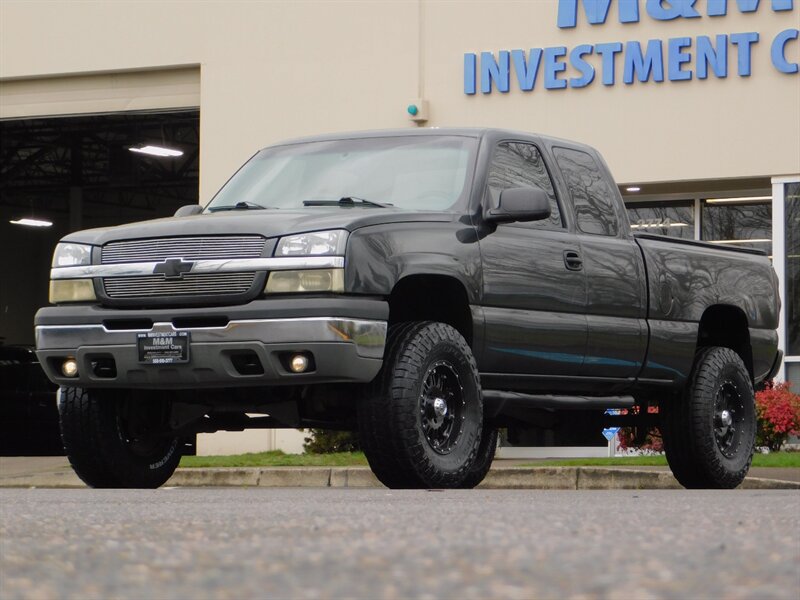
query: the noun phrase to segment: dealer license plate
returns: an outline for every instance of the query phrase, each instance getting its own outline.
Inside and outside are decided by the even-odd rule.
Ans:
[[[171,332],[167,333],[155,332],[137,333],[138,357],[140,363],[149,364],[170,364],[185,363],[189,361],[189,343],[190,339],[189,332]]]

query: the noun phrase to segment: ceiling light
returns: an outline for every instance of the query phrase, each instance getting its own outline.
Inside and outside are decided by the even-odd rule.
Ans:
[[[146,154],[161,157],[177,157],[183,155],[183,151],[157,146],[148,145],[139,148],[131,147],[128,149],[132,152]]]
[[[53,225],[53,223],[49,221],[31,218],[23,218],[21,219],[8,221],[12,224],[34,227],[49,227]]]
[[[662,223],[642,223],[632,224],[630,228],[653,228],[676,227],[688,227],[689,224],[680,222],[676,223]]]
[[[710,243],[715,244],[735,244],[758,243],[769,243],[773,241],[771,239],[763,238],[759,238],[755,239],[745,239],[723,240],[709,240]]]
[[[754,202],[765,201],[769,201],[772,199],[771,196],[754,196],[750,197],[743,197],[721,198],[706,199],[706,202],[712,204],[740,203]]]
[[[628,192],[638,192],[642,189],[640,187],[634,186],[630,186],[632,187],[627,187],[626,190]]]

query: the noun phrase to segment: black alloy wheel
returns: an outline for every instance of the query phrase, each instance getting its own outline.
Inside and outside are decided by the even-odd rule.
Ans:
[[[445,360],[435,362],[429,367],[423,381],[420,399],[420,416],[425,437],[433,450],[440,454],[448,454],[456,447],[463,432],[463,423],[466,417],[466,401],[458,374],[452,364]]]
[[[755,445],[756,423],[755,403],[751,377],[741,358],[734,350],[723,347],[709,347],[698,351],[690,379],[683,394],[660,404],[661,426],[667,460],[676,479],[686,488],[734,488],[741,484],[749,470]]]
[[[721,453],[727,458],[733,458],[742,442],[742,432],[746,413],[742,396],[738,389],[733,381],[727,380],[719,387],[716,395],[714,421],[714,432],[717,445]]]
[[[469,477],[478,456],[483,428],[483,406],[477,367],[470,348],[463,336],[451,326],[436,322],[408,322],[391,326],[388,334],[383,367],[358,404],[358,425],[362,447],[374,473],[383,484],[391,488],[461,488]]]

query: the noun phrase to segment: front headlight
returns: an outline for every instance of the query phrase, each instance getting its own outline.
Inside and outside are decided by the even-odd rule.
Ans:
[[[91,255],[92,247],[88,245],[71,243],[58,243],[54,252],[52,263],[52,268],[75,266],[87,265],[91,264]]]
[[[344,291],[344,269],[320,269],[296,271],[277,271],[271,272],[264,290],[266,294],[277,293],[295,293],[306,292],[329,293],[340,293]]]
[[[317,256],[344,255],[348,234],[347,230],[330,230],[287,236],[280,239],[275,250],[275,256]]]

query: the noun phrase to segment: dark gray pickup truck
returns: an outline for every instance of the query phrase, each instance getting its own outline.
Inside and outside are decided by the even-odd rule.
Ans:
[[[499,428],[661,427],[671,470],[685,487],[736,487],[747,473],[755,444],[754,390],[780,366],[776,332],[779,304],[775,274],[763,252],[632,233],[621,197],[602,158],[594,149],[571,142],[511,131],[438,129],[377,132],[319,137],[284,143],[261,150],[229,180],[208,205],[184,207],[172,218],[70,234],[56,247],[51,274],[51,306],[36,314],[37,354],[50,379],[58,385],[62,437],[71,463],[82,480],[95,487],[158,487],[170,477],[179,462],[181,440],[194,433],[251,428],[308,427],[357,430],[373,472],[389,488],[474,487],[490,468]],[[606,415],[607,408],[629,408],[623,416]]]

